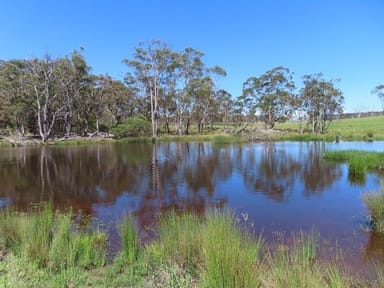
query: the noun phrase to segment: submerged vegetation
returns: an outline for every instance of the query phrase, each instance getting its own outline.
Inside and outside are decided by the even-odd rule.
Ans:
[[[256,238],[244,227],[238,224],[238,219],[229,211],[209,211],[203,218],[193,214],[185,214],[179,215],[174,212],[162,217],[155,228],[156,236],[154,240],[146,244],[140,243],[137,229],[133,218],[128,217],[117,226],[121,239],[121,252],[107,264],[107,234],[86,224],[78,225],[70,213],[53,212],[49,205],[26,213],[6,211],[0,215],[0,242],[1,248],[0,283],[5,287],[189,287],[380,287],[384,284],[382,274],[373,282],[350,277],[341,266],[321,260],[316,253],[316,236],[299,233],[290,244],[277,242],[275,248],[266,245],[261,237]]]

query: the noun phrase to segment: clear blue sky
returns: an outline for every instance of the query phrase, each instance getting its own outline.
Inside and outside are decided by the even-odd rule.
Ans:
[[[241,93],[242,84],[249,76],[257,76],[280,64],[294,72],[297,85],[301,87],[301,75],[322,72],[327,79],[336,78],[342,79],[338,86],[345,94],[345,109],[350,112],[361,110],[381,110],[380,101],[369,92],[377,85],[384,82],[384,0],[378,0],[226,0],[140,0],[101,1],[93,0],[0,0],[0,59],[40,57],[47,53],[53,56],[65,56],[74,49],[85,48],[84,55],[96,74],[108,74],[121,79],[128,69],[120,60],[131,57],[134,47],[141,41],[160,39],[176,50],[191,46],[205,53],[205,60],[208,65],[219,65],[227,71],[227,78],[219,81],[219,86],[236,96]]]

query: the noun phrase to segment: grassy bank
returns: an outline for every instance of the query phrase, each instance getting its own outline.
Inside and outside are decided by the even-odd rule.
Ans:
[[[348,168],[349,174],[355,176],[359,176],[364,175],[367,171],[371,171],[384,172],[384,153],[380,152],[376,152],[353,150],[343,150],[341,151],[328,151],[324,153],[324,158],[330,161],[345,162],[348,164]]]
[[[198,142],[229,143],[240,143],[252,141],[329,141],[342,140],[349,141],[353,140],[358,141],[384,140],[384,116],[370,117],[334,120],[326,134],[312,134],[310,127],[306,122],[290,122],[276,123],[274,130],[266,129],[265,124],[261,122],[233,124],[224,126],[219,124],[212,126],[205,135],[199,135],[195,128],[190,131],[190,135],[182,135],[166,134],[165,131],[161,131],[157,141],[162,142]],[[56,145],[81,145],[99,143],[109,143],[115,141],[129,143],[153,143],[152,137],[132,137],[116,140],[111,138],[95,137],[78,137],[73,139],[50,140],[47,144]],[[20,142],[16,139],[12,143],[4,139],[0,140],[0,146],[40,145],[44,143],[37,140]]]
[[[276,123],[276,129],[282,131],[283,133],[274,136],[274,140],[295,140],[302,141],[302,139],[307,140],[333,141],[338,139],[347,141],[352,140],[361,141],[380,140],[384,140],[384,116],[377,116],[373,117],[368,117],[348,119],[334,120],[331,124],[327,133],[318,135],[311,135],[310,127],[304,122],[294,122]],[[304,131],[301,135],[300,131]]]
[[[0,214],[0,243],[1,247],[0,276],[0,286],[5,287],[285,287],[381,287],[384,283],[381,273],[376,281],[369,282],[351,277],[336,263],[325,262],[319,259],[316,252],[316,240],[314,236],[309,236],[299,233],[291,245],[278,242],[275,249],[269,249],[261,237],[256,238],[237,225],[235,216],[230,212],[209,211],[204,219],[192,214],[179,215],[171,213],[161,219],[156,229],[156,240],[146,244],[140,243],[134,221],[128,217],[117,226],[121,237],[121,251],[108,265],[106,259],[106,233],[85,225],[80,226],[72,220],[71,214],[54,212],[48,206],[28,213],[7,212]]]

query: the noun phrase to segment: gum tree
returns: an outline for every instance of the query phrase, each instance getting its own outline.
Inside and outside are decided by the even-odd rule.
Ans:
[[[126,78],[135,78],[141,89],[143,95],[149,98],[152,129],[152,137],[157,138],[157,131],[159,115],[159,102],[162,92],[163,87],[167,81],[167,75],[169,72],[169,67],[172,62],[171,51],[162,41],[155,40],[150,43],[140,43],[138,47],[135,48],[133,59],[124,59],[123,62],[129,66],[133,70],[129,73],[128,73]]]
[[[257,109],[261,110],[265,123],[270,127],[268,128],[273,129],[277,120],[285,119],[290,109],[290,105],[292,100],[293,91],[295,88],[294,82],[292,80],[292,75],[287,68],[279,66],[272,69],[257,77],[250,77],[244,82],[243,87],[242,99],[252,106],[249,110],[254,111]]]
[[[381,84],[377,86],[370,92],[375,95],[376,95],[379,99],[381,103],[383,111],[384,111],[384,84]]]
[[[312,128],[312,133],[325,133],[330,125],[335,116],[343,112],[344,97],[342,91],[334,86],[335,80],[324,80],[322,73],[307,75],[303,76],[304,87],[301,89],[299,98],[303,109],[307,112]]]

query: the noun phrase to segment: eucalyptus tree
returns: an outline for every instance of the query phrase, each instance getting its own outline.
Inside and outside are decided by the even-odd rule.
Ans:
[[[242,97],[245,103],[252,106],[251,111],[255,111],[256,108],[260,109],[264,117],[264,121],[268,124],[271,129],[274,127],[276,120],[283,119],[286,117],[290,110],[290,105],[293,95],[293,91],[295,88],[294,82],[292,80],[292,74],[287,68],[279,66],[272,69],[257,77],[251,77],[246,80],[243,85],[243,90]]]
[[[335,116],[343,112],[344,97],[342,91],[334,86],[335,80],[324,80],[322,73],[317,74],[307,75],[303,76],[304,87],[300,90],[300,103],[302,104],[302,108],[307,112],[312,128],[312,133],[325,133]]]
[[[90,74],[91,68],[87,63],[83,55],[76,50],[74,50],[70,56],[70,65],[67,69],[67,81],[71,79],[70,84],[66,90],[64,101],[65,101],[65,106],[64,123],[66,135],[68,136],[72,130],[72,126],[74,123],[74,118],[81,122],[83,122],[84,117],[86,120],[86,113],[81,113],[88,109],[82,109],[84,105],[82,102],[87,103],[87,98],[89,98],[91,86],[94,85],[93,81],[94,79],[92,75]]]
[[[185,128],[185,134],[189,134],[189,129],[192,113],[193,104],[192,91],[197,80],[203,78],[206,68],[203,62],[202,58],[205,54],[191,47],[187,47],[178,55],[177,59],[174,63],[177,75],[176,92],[174,100],[175,104],[177,134],[181,135],[183,132],[183,125]]]
[[[222,118],[220,119],[224,126],[224,130],[226,130],[226,127],[232,115],[235,114],[234,108],[235,104],[230,93],[223,89],[219,89],[221,90],[216,91],[217,109],[218,117]]]
[[[114,79],[108,75],[104,76],[100,76],[100,83],[98,88],[103,91],[104,95],[102,102],[105,106],[101,111],[103,112],[105,118],[110,118],[111,120],[104,119],[113,127],[119,124],[121,124],[124,119],[134,116],[134,114],[139,114],[134,87],[129,87],[125,85],[122,81]]]
[[[152,127],[152,137],[157,137],[157,133],[159,114],[159,100],[161,96],[161,92],[166,82],[169,71],[169,67],[172,62],[172,53],[165,43],[155,40],[149,43],[140,43],[138,47],[136,47],[133,55],[133,59],[124,59],[123,62],[129,66],[133,70],[126,77],[130,78],[134,77],[140,85],[141,89],[143,95],[149,98],[150,106],[150,111]]]
[[[27,126],[33,116],[30,108],[32,104],[32,101],[30,96],[31,92],[25,84],[26,80],[25,73],[26,66],[24,62],[20,60],[12,60],[8,61],[0,61],[0,117],[5,126],[12,127],[16,132],[19,138],[23,139],[25,132]]]
[[[212,107],[215,105],[215,93],[213,80],[209,76],[201,79],[195,79],[192,84],[191,94],[193,95],[194,104],[193,108],[193,112],[195,119],[197,123],[198,131],[199,133],[203,133],[206,122]]]
[[[46,55],[43,59],[39,59],[25,60],[24,62],[26,67],[25,72],[26,85],[31,89],[33,98],[33,108],[37,117],[37,123],[39,134],[44,142],[46,142],[52,131],[57,120],[62,117],[67,106],[64,100],[63,92],[67,90],[71,84],[72,78],[68,77],[67,68],[69,66],[68,59],[53,59]]]
[[[375,95],[376,95],[379,99],[381,103],[383,111],[384,111],[384,84],[381,84],[377,86],[370,92]]]

